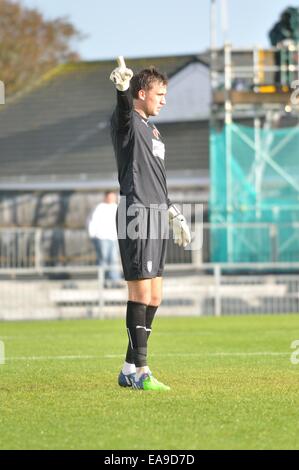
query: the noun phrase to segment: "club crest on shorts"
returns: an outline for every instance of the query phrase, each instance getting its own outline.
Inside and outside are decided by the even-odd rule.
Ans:
[[[147,262],[147,268],[148,272],[151,272],[152,270],[152,261],[151,260]]]

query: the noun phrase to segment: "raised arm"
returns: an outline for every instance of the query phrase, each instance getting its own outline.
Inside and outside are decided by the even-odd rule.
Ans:
[[[124,91],[128,90],[130,85],[130,81],[133,75],[133,73],[131,69],[127,68],[123,56],[119,56],[117,59],[118,67],[113,70],[110,76],[110,80],[112,80],[116,87],[118,91]]]
[[[110,80],[114,83],[117,90],[117,105],[113,115],[113,120],[115,127],[119,129],[126,128],[131,118],[133,107],[133,102],[131,94],[129,89],[130,85],[130,81],[133,76],[133,73],[131,69],[127,68],[124,59],[122,55],[117,58],[118,67],[113,70],[110,76]]]

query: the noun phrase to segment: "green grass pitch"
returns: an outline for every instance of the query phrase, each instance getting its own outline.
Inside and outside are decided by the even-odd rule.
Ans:
[[[10,323],[0,323],[0,340],[5,344],[5,364],[0,365],[0,449],[157,449],[299,449],[299,365],[291,364],[291,343],[299,338],[299,315],[252,316],[185,318],[156,318],[149,346],[149,364],[158,379],[171,386],[170,392],[146,392],[120,388],[116,383],[127,342],[124,320],[80,320]]]

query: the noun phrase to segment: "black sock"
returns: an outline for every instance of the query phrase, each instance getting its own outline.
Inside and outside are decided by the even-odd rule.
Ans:
[[[147,339],[148,339],[150,335],[152,330],[151,328],[154,317],[158,308],[158,306],[154,306],[148,305],[146,311],[146,323]]]
[[[149,337],[152,330],[151,331],[151,326],[156,312],[158,308],[158,306],[153,306],[149,305],[146,309],[146,325],[147,341]],[[132,364],[134,363],[134,354],[129,340],[126,357],[126,362]]]
[[[147,306],[144,304],[136,302],[128,301],[127,304],[127,308],[126,323],[129,339],[129,345],[131,349],[129,356],[131,357],[126,357],[126,361],[130,363],[135,363],[136,367],[143,367],[147,365],[147,343],[146,320],[146,312]]]

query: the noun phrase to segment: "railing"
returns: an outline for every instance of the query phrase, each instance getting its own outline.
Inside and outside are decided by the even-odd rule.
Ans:
[[[96,264],[96,257],[94,247],[90,239],[86,230],[70,229],[62,229],[56,228],[52,229],[30,228],[2,228],[0,231],[0,268],[34,268],[40,271],[45,267],[58,266],[92,266]],[[192,252],[180,249],[171,242],[169,243],[168,258],[168,262],[173,263],[192,262]]]
[[[272,85],[291,86],[292,82],[299,78],[299,45],[294,44],[290,44],[275,48],[263,49],[256,47],[252,49],[237,49],[228,44],[222,49],[215,49],[211,51],[211,63],[212,85],[213,89],[218,89],[225,86],[229,89],[235,89],[241,91],[254,86],[265,85]]]
[[[212,316],[246,314],[280,314],[299,313],[299,263],[255,264],[243,264],[204,264],[199,268],[190,267],[190,264],[167,265],[163,285],[163,302],[159,309],[159,314],[171,316],[208,315]],[[15,320],[95,317],[96,318],[123,317],[126,308],[127,296],[126,283],[122,280],[115,289],[104,284],[104,270],[90,266],[73,268],[49,267],[37,272],[35,268],[11,269],[0,269],[0,320]]]
[[[96,262],[95,250],[86,230],[63,229],[57,228],[52,229],[32,228],[1,228],[0,233],[0,268],[4,269],[15,268],[32,268],[39,272],[48,267],[74,267],[95,266]],[[168,246],[167,263],[176,265],[184,263],[198,268],[204,263],[214,261],[224,261],[219,258],[215,258],[215,237],[219,236],[219,240],[229,230],[237,230],[239,249],[242,250],[242,243],[246,244],[246,249],[248,253],[248,244],[251,244],[251,250],[252,258],[245,261],[276,263],[280,261],[298,261],[299,251],[299,232],[297,224],[289,224],[279,225],[272,223],[260,223],[234,224],[216,223],[212,224],[204,223],[199,228],[202,232],[202,245],[193,246],[187,250],[180,248],[170,240]],[[289,239],[285,237],[285,231],[289,226],[291,235]],[[241,250],[239,259],[234,260],[238,262],[243,259]]]

